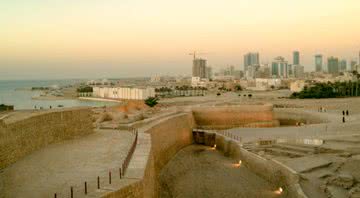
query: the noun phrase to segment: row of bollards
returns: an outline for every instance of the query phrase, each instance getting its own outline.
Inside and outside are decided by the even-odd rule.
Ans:
[[[137,129],[132,129],[132,132],[135,136],[134,140],[128,153],[127,154],[127,155],[124,162],[123,163],[121,168],[119,168],[119,178],[122,179],[125,174],[125,171],[129,164],[131,158],[135,150],[138,138],[138,133]],[[84,185],[84,194],[87,195],[88,193],[88,184],[85,180]],[[108,176],[108,183],[111,184],[112,182],[112,173],[113,172],[109,171]],[[73,198],[74,198],[74,189],[72,185],[70,188],[70,197]],[[97,189],[99,189],[101,188],[100,183],[100,178],[98,175],[97,180]],[[57,193],[54,193],[54,198],[57,198]]]

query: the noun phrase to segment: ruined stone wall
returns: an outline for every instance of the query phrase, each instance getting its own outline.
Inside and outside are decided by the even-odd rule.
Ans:
[[[316,114],[313,112],[307,112],[303,110],[297,109],[275,109],[274,112],[274,117],[275,119],[280,121],[281,125],[295,125],[297,121],[306,124],[316,124],[329,122],[329,120],[325,115],[320,113]]]
[[[37,114],[18,120],[13,121],[8,123],[4,122],[0,122],[0,169],[4,168],[11,164],[16,162],[19,159],[44,146],[67,139],[73,138],[77,136],[82,136],[93,132],[92,123],[91,110],[88,108],[77,108],[79,109],[57,110]]]
[[[284,193],[286,193],[286,197],[295,198],[307,198],[307,197],[302,190],[299,181],[299,176],[295,171],[288,167],[275,160],[270,159],[266,159],[262,157],[248,151],[242,148],[239,143],[231,139],[218,134],[216,136],[216,149],[221,151],[227,156],[233,158],[237,161],[241,160],[243,165],[249,168],[253,172],[266,180],[270,182],[276,187],[281,187],[285,190]]]
[[[198,107],[192,109],[195,120],[197,125],[204,129],[221,129],[239,127],[271,127],[278,126],[278,122],[275,119],[273,113],[273,106],[269,104],[270,105],[250,105],[230,106],[202,107]]]

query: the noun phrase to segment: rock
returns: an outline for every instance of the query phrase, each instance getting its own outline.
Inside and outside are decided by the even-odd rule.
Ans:
[[[342,187],[346,189],[347,189],[351,188],[354,184],[354,179],[352,175],[344,173],[341,174],[337,176],[334,176],[327,179],[327,183],[330,184]]]
[[[352,154],[347,152],[343,152],[345,153],[340,153],[339,155],[340,157],[344,157],[348,158],[352,156]]]
[[[360,198],[360,186],[358,185],[350,189],[349,194],[349,198]]]

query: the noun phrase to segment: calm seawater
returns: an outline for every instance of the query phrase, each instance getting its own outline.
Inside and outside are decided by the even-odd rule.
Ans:
[[[115,105],[116,103],[96,101],[85,101],[73,99],[65,100],[33,100],[32,97],[37,96],[41,93],[36,91],[18,90],[15,89],[22,89],[26,88],[58,85],[59,86],[65,85],[69,85],[73,84],[77,82],[82,82],[79,80],[20,80],[6,81],[0,80],[0,104],[5,103],[3,104],[10,105],[14,105],[16,110],[25,109],[33,109],[34,106],[46,108],[47,110],[51,105],[54,109],[59,105],[63,105],[64,107],[87,106],[108,106]]]

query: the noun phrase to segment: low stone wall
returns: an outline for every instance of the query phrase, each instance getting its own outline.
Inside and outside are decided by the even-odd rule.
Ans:
[[[323,115],[319,114],[314,114],[314,112],[309,113],[303,110],[297,109],[286,109],[280,108],[282,109],[274,109],[274,119],[279,120],[281,125],[295,125],[297,121],[306,124],[313,124],[326,123],[330,120]]]
[[[76,108],[78,109],[57,110],[42,112],[38,112],[30,116],[19,120],[15,120],[8,122],[0,121],[0,169],[4,168],[32,152],[49,144],[59,142],[63,140],[85,135],[93,132],[92,123],[91,109],[87,108]]]
[[[201,128],[206,129],[222,129],[238,127],[271,127],[278,126],[278,121],[274,118],[273,111],[273,106],[269,104],[265,105],[247,105],[231,106],[201,107],[197,107],[192,109],[193,114],[196,122]]]
[[[284,193],[287,193],[287,197],[300,198],[307,198],[307,197],[302,190],[299,184],[299,175],[295,171],[281,163],[275,160],[270,159],[266,159],[260,156],[250,152],[241,147],[240,143],[233,140],[220,134],[216,134],[216,149],[221,151],[227,156],[233,158],[237,161],[241,160],[243,165],[247,167],[252,171],[263,178],[270,182],[277,187],[281,187],[284,189]]]

